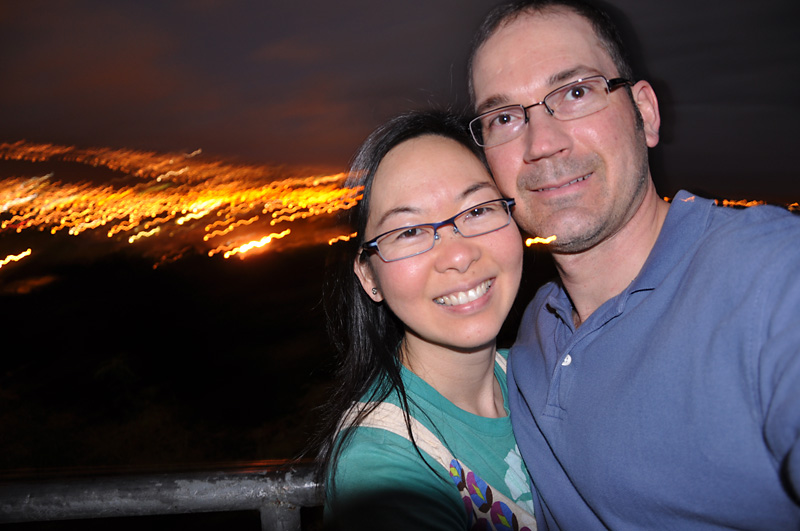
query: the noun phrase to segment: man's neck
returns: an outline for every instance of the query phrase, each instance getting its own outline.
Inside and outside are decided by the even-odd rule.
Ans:
[[[617,233],[607,240],[583,252],[574,254],[554,254],[555,263],[564,286],[573,304],[573,319],[576,327],[582,323],[598,308],[608,300],[619,294],[636,278],[648,257],[657,239],[670,205],[660,198],[651,184],[641,205],[629,222]]]

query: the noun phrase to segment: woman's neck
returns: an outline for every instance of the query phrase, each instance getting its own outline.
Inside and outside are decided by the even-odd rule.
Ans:
[[[494,372],[496,348],[494,342],[480,349],[464,351],[424,342],[411,334],[407,334],[400,349],[401,360],[405,367],[424,380],[455,405],[464,410],[483,417],[496,418],[507,416],[501,389]]]

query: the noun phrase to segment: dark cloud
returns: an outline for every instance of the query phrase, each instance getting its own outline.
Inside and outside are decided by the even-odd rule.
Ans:
[[[230,1],[46,1],[0,2],[0,138],[163,151],[203,149],[205,153],[253,162],[343,167],[359,143],[378,124],[396,112],[432,105],[465,105],[465,60],[472,33],[493,0],[412,0],[388,3],[366,0],[274,2]],[[793,155],[800,104],[790,93],[800,80],[800,39],[794,25],[800,10],[792,0],[709,0],[705,1],[610,0],[614,8],[625,15],[644,74],[656,84],[664,116],[662,144],[653,154],[654,169],[664,194],[692,185],[713,194],[748,194],[800,196],[800,181]]]

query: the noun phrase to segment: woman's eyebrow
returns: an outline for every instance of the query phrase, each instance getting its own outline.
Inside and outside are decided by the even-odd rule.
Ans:
[[[489,188],[496,190],[495,185],[491,182],[485,181],[487,182],[480,182],[476,183],[469,187],[461,194],[460,199],[465,199],[469,196],[479,191],[484,189]]]
[[[394,216],[402,214],[416,214],[420,213],[420,209],[414,207],[408,206],[400,206],[391,209],[384,213],[376,223],[376,227],[381,227],[387,220]]]
[[[414,206],[402,205],[401,206],[395,207],[385,212],[376,222],[376,227],[380,227],[384,225],[388,219],[401,214],[419,214],[422,210]],[[457,200],[462,200],[481,190],[488,189],[496,189],[494,183],[488,182],[479,182],[470,186],[461,193],[457,198]]]

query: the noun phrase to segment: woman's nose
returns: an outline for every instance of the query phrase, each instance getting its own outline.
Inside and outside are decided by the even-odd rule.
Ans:
[[[459,233],[457,228],[454,225],[440,228],[437,232],[437,241],[435,242],[433,251],[436,255],[435,266],[437,271],[442,272],[453,270],[460,272],[466,272],[469,268],[471,264],[479,259],[481,255],[481,249],[479,243],[472,238],[465,238]]]

